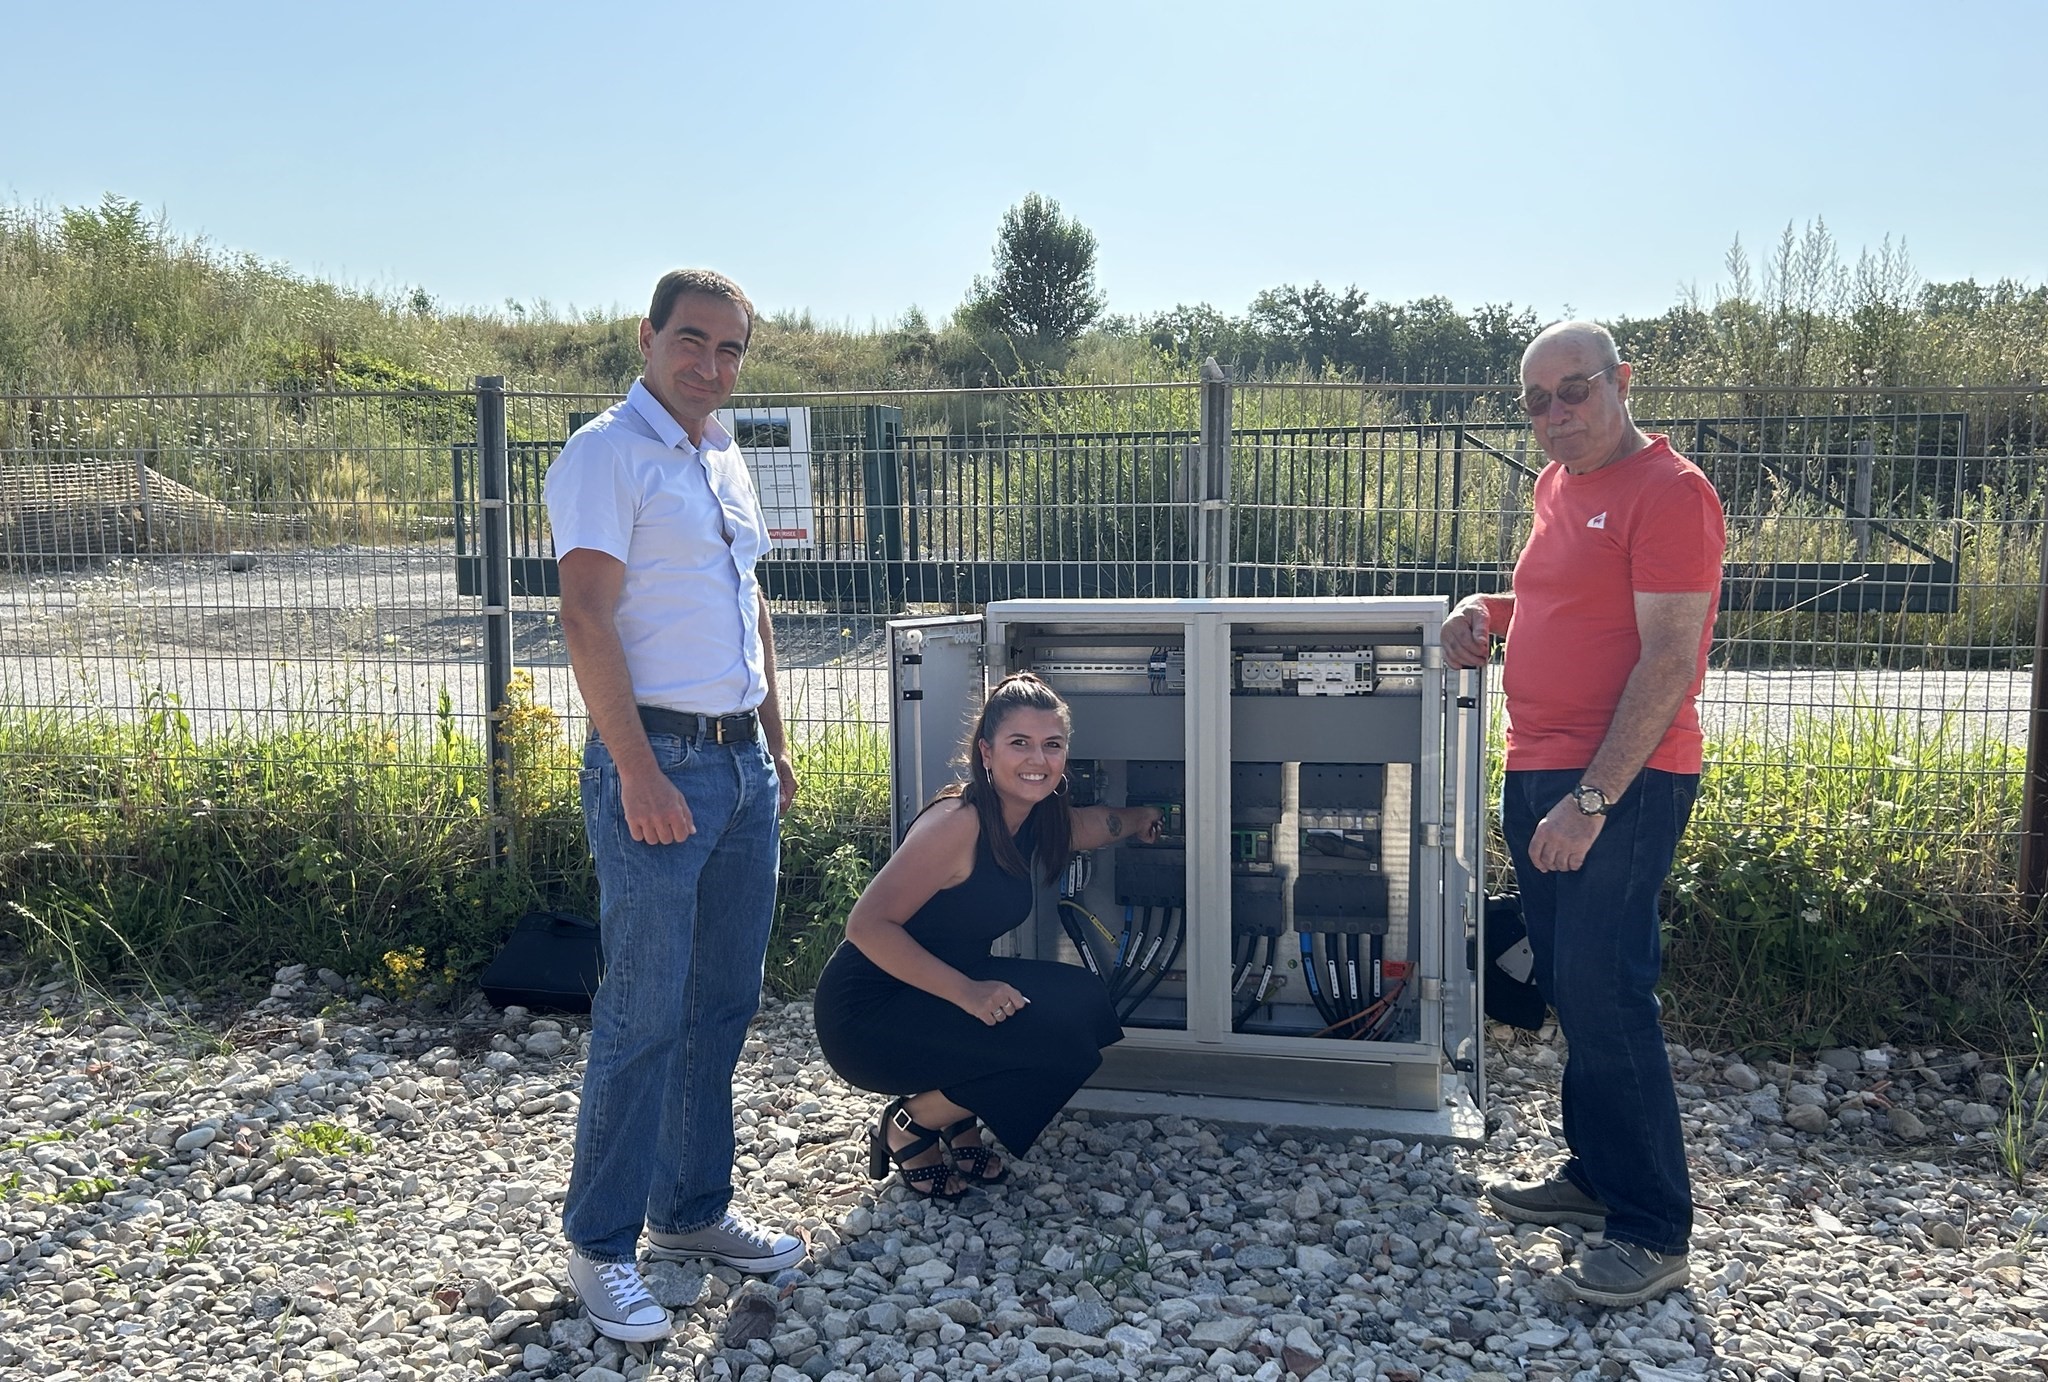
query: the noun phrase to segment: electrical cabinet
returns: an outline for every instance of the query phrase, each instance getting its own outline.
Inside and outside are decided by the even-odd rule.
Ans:
[[[1445,667],[1438,633],[1447,610],[1441,598],[1358,597],[1317,599],[1025,600],[990,603],[983,614],[892,622],[892,809],[897,835],[955,771],[952,759],[988,685],[1028,669],[1056,688],[1073,710],[1068,783],[1076,805],[1156,806],[1163,815],[1161,838],[1078,855],[1008,941],[1012,954],[1084,965],[1108,984],[1128,1034],[1107,1052],[1091,1088],[1296,1104],[1296,1122],[1318,1123],[1317,1108],[1382,1108],[1433,1116],[1446,1136],[1477,1136],[1484,1105],[1480,977],[1467,960],[1482,922],[1483,677]]]

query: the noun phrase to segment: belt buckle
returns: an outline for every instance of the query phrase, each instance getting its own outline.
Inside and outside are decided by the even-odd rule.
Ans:
[[[725,742],[726,717],[707,717],[706,723],[709,730],[709,736],[715,745],[723,746]]]

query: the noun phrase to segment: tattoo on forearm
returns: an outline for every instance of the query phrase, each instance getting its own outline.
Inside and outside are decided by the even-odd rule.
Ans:
[[[1110,812],[1107,817],[1106,823],[1111,839],[1120,838],[1123,831],[1123,824],[1121,816],[1114,812]]]

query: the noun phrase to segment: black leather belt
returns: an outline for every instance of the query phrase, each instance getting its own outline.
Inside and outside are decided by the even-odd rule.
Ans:
[[[650,733],[673,734],[687,739],[706,740],[719,745],[752,742],[759,736],[758,715],[752,710],[724,716],[710,716],[642,705],[637,707],[642,726]]]

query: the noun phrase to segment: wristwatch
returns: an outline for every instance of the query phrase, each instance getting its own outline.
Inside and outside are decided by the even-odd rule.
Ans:
[[[1582,783],[1571,789],[1570,795],[1578,810],[1585,816],[1594,817],[1604,816],[1609,810],[1611,804],[1606,795],[1598,788]]]

